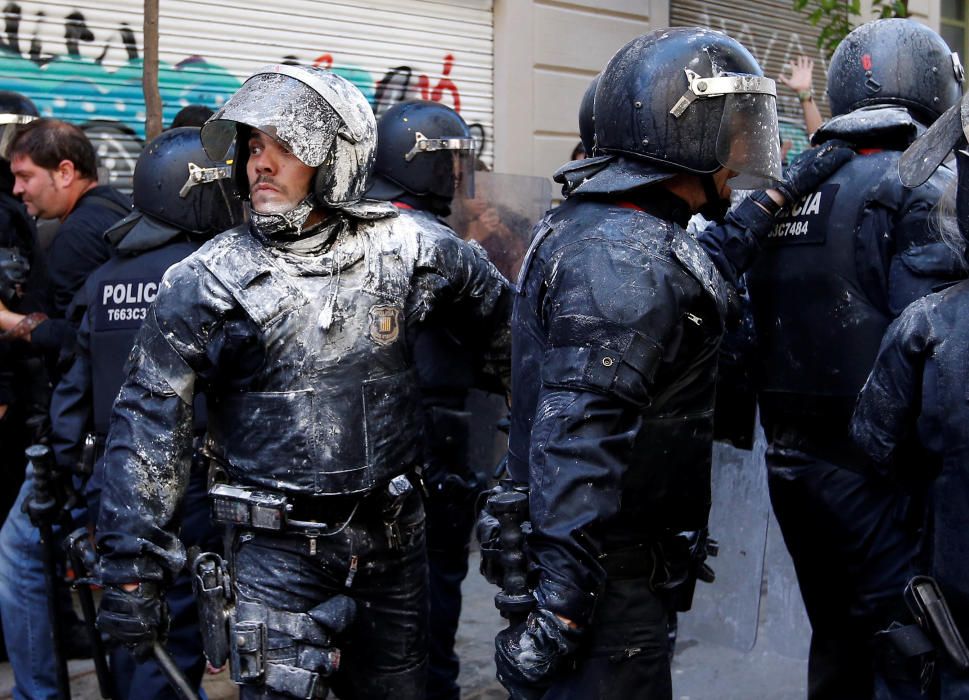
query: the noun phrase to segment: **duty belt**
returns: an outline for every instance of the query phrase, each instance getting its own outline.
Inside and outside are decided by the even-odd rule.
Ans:
[[[347,527],[355,518],[370,523],[379,522],[386,526],[388,539],[392,545],[399,539],[396,522],[405,500],[415,491],[407,475],[398,475],[382,488],[360,496],[312,496],[274,492],[247,486],[218,483],[209,489],[214,520],[223,524],[268,531],[297,531],[314,536],[336,535]]]

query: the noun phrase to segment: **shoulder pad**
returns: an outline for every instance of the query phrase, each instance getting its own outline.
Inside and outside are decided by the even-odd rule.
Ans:
[[[259,327],[267,327],[284,314],[308,302],[299,290],[288,281],[288,276],[277,267],[271,256],[243,225],[222,233],[199,250],[196,257],[222,285],[226,287],[239,304]]]
[[[879,106],[858,109],[846,114],[835,116],[823,124],[814,135],[813,142],[818,145],[832,139],[842,139],[854,144],[870,144],[906,146],[913,141],[922,127],[905,108],[892,106]]]
[[[413,218],[401,216],[370,221],[360,221],[357,225],[357,232],[363,242],[367,272],[363,287],[368,292],[396,303],[403,303],[408,296],[424,230]]]
[[[726,316],[728,295],[727,284],[710,258],[691,235],[678,226],[673,226],[673,237],[671,243],[671,249],[674,256],[700,284],[716,305],[721,317]]]

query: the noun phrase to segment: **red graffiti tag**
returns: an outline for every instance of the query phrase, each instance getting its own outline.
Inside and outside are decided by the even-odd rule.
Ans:
[[[431,89],[430,84],[430,80],[427,76],[422,74],[418,78],[418,87],[424,100],[428,100],[436,102],[441,102],[445,91],[450,92],[453,103],[453,107],[455,111],[460,113],[461,103],[459,91],[456,85],[449,76],[453,68],[454,60],[454,55],[449,53],[444,56],[444,63],[442,73],[442,78],[439,79],[435,87]]]

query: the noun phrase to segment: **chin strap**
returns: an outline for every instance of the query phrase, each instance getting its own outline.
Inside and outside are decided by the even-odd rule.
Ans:
[[[252,225],[263,235],[269,238],[288,238],[292,239],[299,238],[304,224],[314,209],[313,197],[311,193],[292,209],[286,212],[267,214],[259,213],[252,208],[251,203],[248,204]]]

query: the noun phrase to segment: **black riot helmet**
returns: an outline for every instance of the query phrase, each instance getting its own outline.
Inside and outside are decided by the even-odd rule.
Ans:
[[[371,197],[390,200],[404,193],[437,201],[446,207],[457,193],[473,198],[475,146],[473,137],[467,124],[459,114],[445,105],[428,101],[412,101],[394,105],[381,116],[377,125],[377,156],[374,168],[374,180],[368,192]]]
[[[581,101],[579,110],[578,119],[580,138],[583,148],[588,157],[594,156],[595,139],[594,106],[595,95],[600,76],[596,76],[590,83],[585,92]]]
[[[840,43],[829,64],[827,90],[832,115],[837,116],[870,105],[900,105],[910,109],[929,125],[946,110],[958,102],[962,92],[964,73],[959,57],[949,49],[945,42],[935,31],[914,20],[892,18],[874,20],[856,28]]]
[[[19,93],[11,91],[0,90],[0,158],[7,159],[9,148],[17,131],[16,127],[30,122],[40,117],[36,107],[30,99]]]
[[[243,221],[241,202],[233,183],[231,162],[212,160],[203,149],[198,127],[178,127],[164,132],[149,143],[142,152],[135,166],[133,178],[133,200],[136,210],[107,232],[108,239],[114,243],[121,241],[120,249],[131,247],[137,238],[140,248],[146,239],[160,245],[177,233],[186,233],[204,237],[213,236]]]
[[[768,186],[782,177],[776,111],[776,89],[774,81],[764,77],[759,64],[742,45],[722,32],[701,28],[674,28],[653,31],[632,40],[615,54],[601,74],[594,97],[595,156],[619,156],[619,164],[589,179],[575,192],[617,191],[666,179],[679,172],[711,174],[725,167],[742,175],[730,183],[735,188],[749,189]],[[610,182],[607,189],[591,183],[597,179]]]
[[[14,185],[14,180],[7,157],[9,149],[17,133],[17,127],[39,118],[39,113],[34,104],[30,99],[16,92],[0,90],[0,191],[11,195]]]

